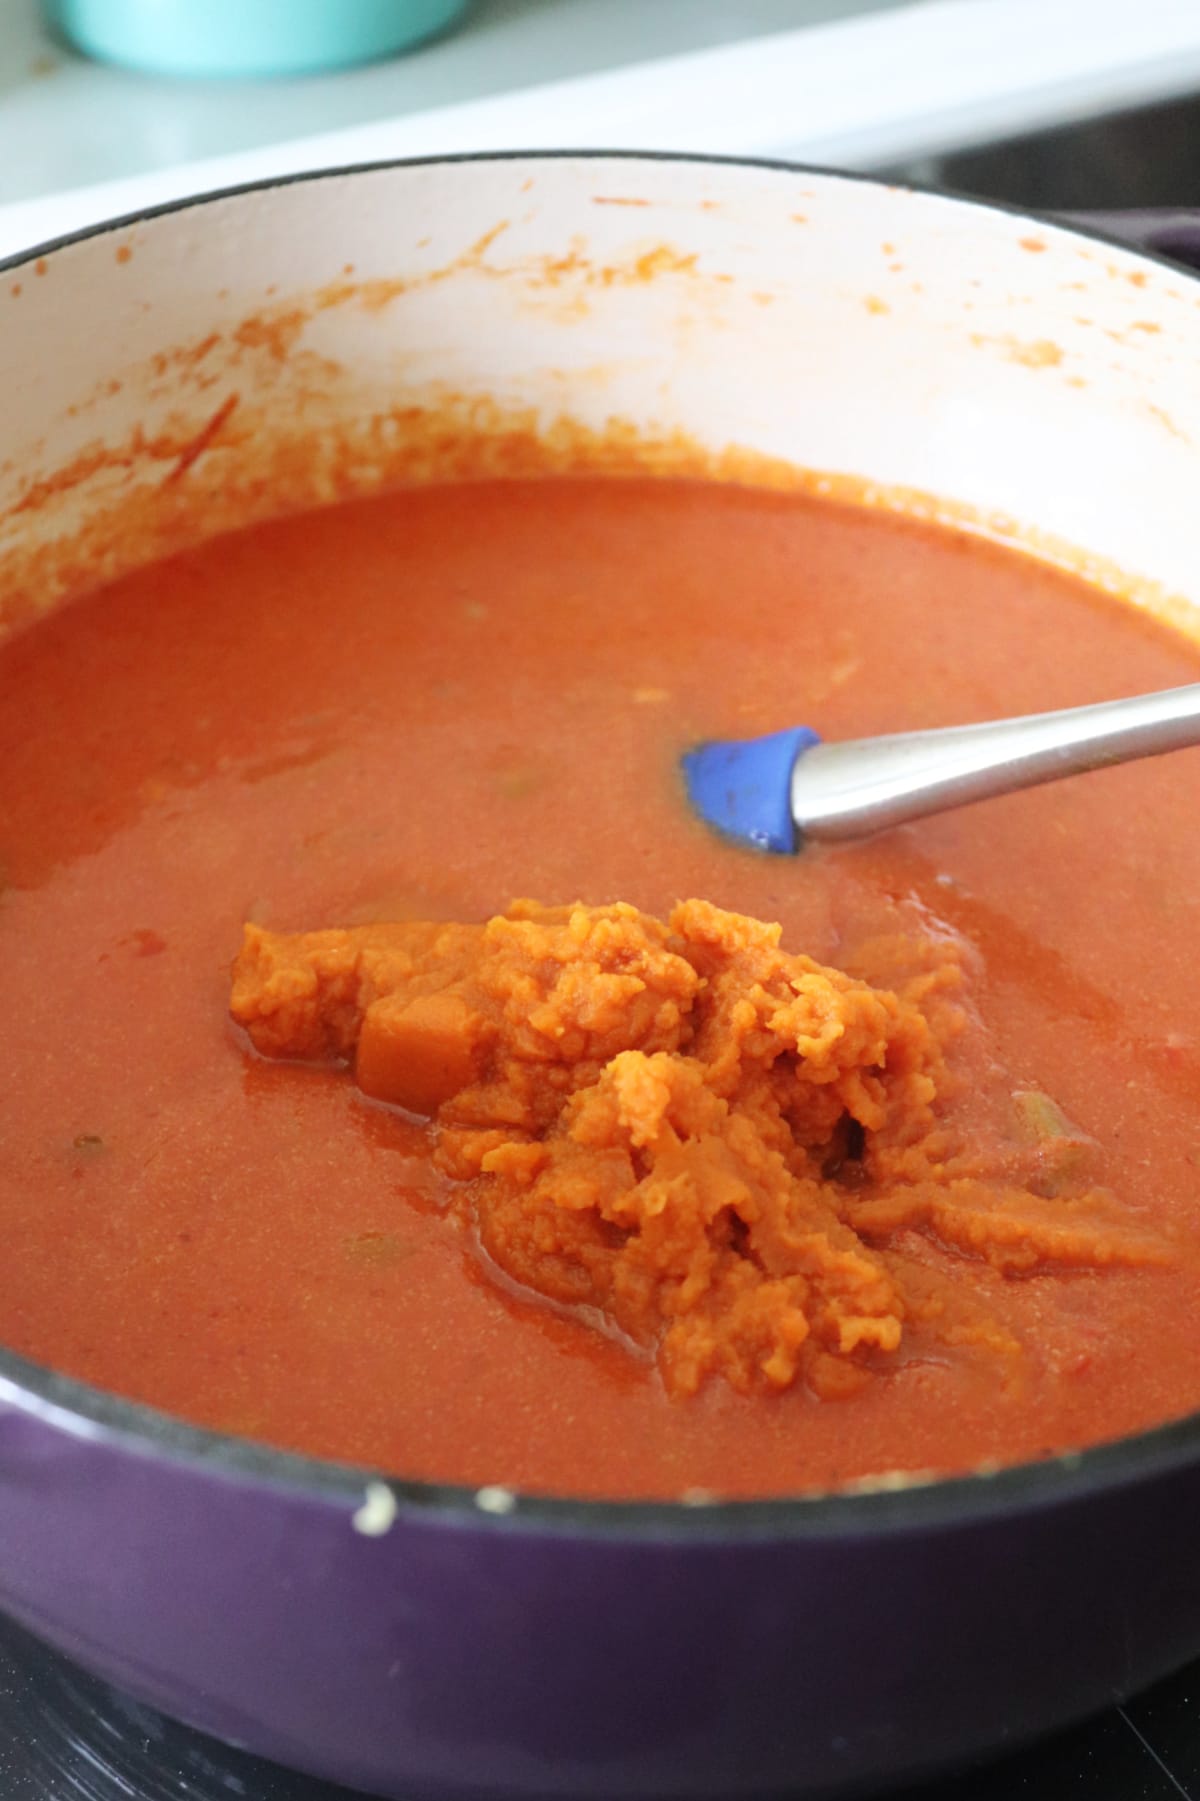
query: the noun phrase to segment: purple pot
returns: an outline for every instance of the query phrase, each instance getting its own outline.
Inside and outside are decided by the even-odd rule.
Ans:
[[[1200,1571],[1191,1550],[1200,1488],[1200,1434],[1191,1423],[1060,1463],[890,1493],[705,1508],[520,1501],[504,1516],[495,1496],[395,1483],[396,1519],[379,1537],[355,1529],[363,1477],[210,1436],[28,1369],[6,1380],[0,1446],[5,1606],[26,1626],[138,1697],[228,1741],[340,1781],[394,1796],[717,1796],[832,1791],[923,1771],[1027,1738],[1128,1694],[1200,1651]]]
[[[1045,1731],[1131,1693],[1200,1651],[1200,1568],[1192,1552],[1200,1488],[1198,1420],[1031,1467],[810,1499],[710,1506],[586,1504],[375,1479],[196,1430],[0,1354],[0,1605],[58,1648],[139,1698],[233,1743],[339,1781],[395,1796],[749,1797],[799,1789],[814,1796],[919,1774]],[[349,262],[362,278],[401,278],[390,306],[310,315],[307,342],[331,370],[294,429],[315,431],[446,385],[508,407],[546,406],[567,372],[612,363],[612,392],[579,383],[584,424],[622,416],[817,467],[842,468],[989,507],[1177,589],[1191,552],[1188,495],[1200,468],[1200,394],[1182,393],[1164,348],[1200,350],[1200,323],[1189,278],[1146,257],[1004,210],[812,172],[682,159],[505,157],[358,171],[255,189],[99,230],[8,266],[9,281],[38,300],[15,308],[0,347],[9,405],[0,436],[17,472],[0,476],[7,576],[36,548],[49,568],[74,529],[140,494],[150,509],[178,505],[153,467],[86,474],[25,527],[13,506],[32,465],[64,465],[90,439],[121,445],[131,422],[186,415],[200,432],[223,395],[165,353],[214,332],[223,344],[274,285],[280,309],[328,285]],[[1024,331],[1089,364],[1089,381],[1069,388],[1014,369],[964,309],[981,272]],[[539,255],[624,267],[662,230],[682,256],[647,283],[594,283],[550,306],[534,280]],[[197,528],[270,506],[228,446],[196,463]],[[274,407],[289,376],[268,341],[230,353],[243,414]],[[850,305],[887,240],[924,288],[920,307]],[[1096,265],[1087,312],[1117,331],[1136,315],[1159,325],[1116,358],[1079,333],[1079,297],[1059,290]],[[952,429],[967,381],[992,427],[965,444]],[[844,401],[887,366],[889,410]],[[1154,474],[1133,517],[1122,485],[1132,458]],[[1148,409],[1169,402],[1180,434],[1162,434]],[[641,208],[589,207],[595,194],[636,196]],[[1068,450],[1087,480],[1053,481]],[[739,383],[724,379],[736,345]]]

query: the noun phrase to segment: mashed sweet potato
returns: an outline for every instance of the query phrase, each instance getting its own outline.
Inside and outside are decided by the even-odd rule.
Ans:
[[[690,899],[663,922],[628,905],[546,908],[524,900],[483,925],[389,924],[279,936],[249,924],[234,972],[231,1012],[263,1056],[348,1061],[364,1094],[432,1120],[435,1161],[473,1217],[485,1256],[511,1280],[557,1304],[594,1309],[599,1320],[656,1356],[669,1392],[687,1396],[716,1374],[742,1392],[786,1389],[799,1378],[828,1399],[852,1393],[903,1350],[907,1325],[918,1320],[933,1338],[1011,1360],[1021,1351],[1011,1334],[919,1253],[922,1239],[1012,1277],[1044,1267],[1154,1263],[1162,1248],[1087,1178],[1087,1148],[1045,1096],[1013,1100],[1011,1084],[994,1084],[1010,1110],[1007,1130],[979,1131],[979,1093],[959,1118],[955,1041],[980,1029],[965,999],[961,949],[950,935],[864,945],[854,974],[782,950],[780,928]]]

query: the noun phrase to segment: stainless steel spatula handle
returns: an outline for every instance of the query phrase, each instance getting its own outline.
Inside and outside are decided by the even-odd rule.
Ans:
[[[796,759],[791,778],[791,810],[800,839],[825,840],[851,839],[944,810],[1112,764],[1156,755],[1200,742],[1200,683],[1184,687],[1073,709],[970,725],[841,742],[818,742]]]

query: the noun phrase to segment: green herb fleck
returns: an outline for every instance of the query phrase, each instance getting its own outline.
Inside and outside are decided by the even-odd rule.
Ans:
[[[370,1267],[380,1268],[391,1266],[410,1254],[413,1247],[391,1232],[367,1232],[349,1236],[344,1242],[345,1253],[352,1260]]]

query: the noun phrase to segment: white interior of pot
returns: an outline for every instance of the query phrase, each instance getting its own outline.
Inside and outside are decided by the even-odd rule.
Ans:
[[[532,409],[545,428],[565,417],[601,433],[617,422],[656,437],[677,432],[708,453],[738,447],[791,464],[925,492],[1071,546],[1200,603],[1200,539],[1190,523],[1200,464],[1200,284],[1141,257],[1003,212],[833,176],[682,161],[523,157],[335,175],[205,203],[105,232],[10,270],[0,290],[4,409],[0,419],[0,588],[36,544],[69,538],[85,522],[141,496],[151,507],[192,508],[190,533],[386,480],[387,451],[410,408],[491,402],[488,419]],[[348,421],[392,417],[347,472],[314,459],[309,491],[255,473],[264,441],[329,442]],[[30,486],[67,466],[59,485]],[[216,419],[211,438],[180,452]]]

